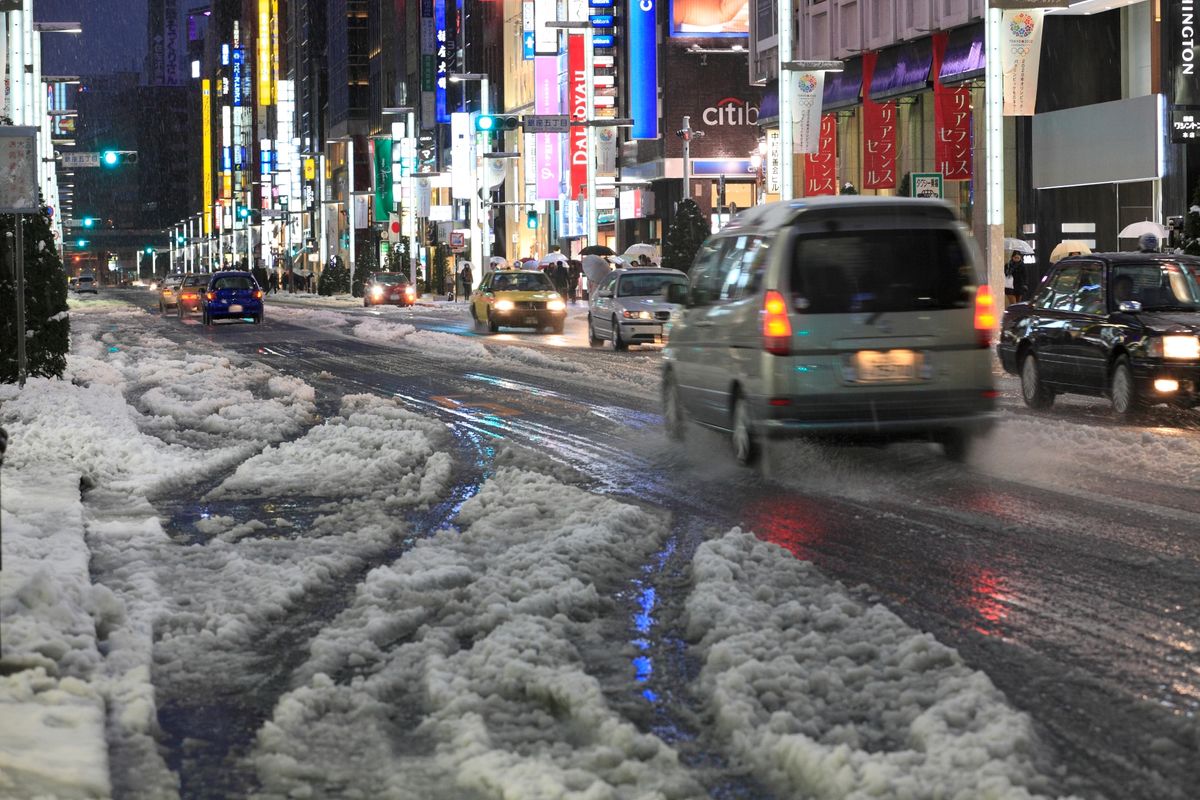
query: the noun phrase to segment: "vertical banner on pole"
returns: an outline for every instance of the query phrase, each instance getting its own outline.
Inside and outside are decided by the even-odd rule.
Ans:
[[[777,127],[766,131],[767,148],[766,157],[766,193],[777,195],[781,193],[782,178],[782,150],[781,133]]]
[[[1003,116],[1032,116],[1035,112],[1044,16],[1044,9],[1029,9],[1019,11],[1007,10],[1002,12],[1000,52],[1003,77]]]
[[[972,176],[972,116],[969,90],[961,87],[954,88],[946,87],[940,82],[940,73],[948,40],[948,33],[940,32],[933,35],[933,48],[932,73],[935,107],[935,162],[937,171],[943,174],[945,180],[970,180]]]
[[[453,112],[451,116],[451,182],[452,196],[459,200],[471,200],[478,186],[476,178],[476,153],[473,114],[468,112]]]
[[[376,219],[386,219],[388,214],[394,209],[394,200],[392,190],[392,150],[393,144],[391,138],[379,138],[371,140],[374,148],[374,192],[375,200],[374,215]]]
[[[837,195],[837,180],[836,165],[837,161],[836,132],[836,114],[824,114],[821,119],[818,153],[805,155],[805,196]]]
[[[585,37],[580,34],[573,34],[568,37],[568,101],[571,120],[585,121],[587,117],[587,101],[588,83],[592,77],[586,74],[584,44]],[[587,128],[582,126],[570,128],[569,137],[569,160],[570,166],[568,192],[568,197],[573,200],[577,200],[586,193],[587,173]]]
[[[825,77],[824,71],[804,72],[786,72],[786,91],[790,91],[794,104],[792,129],[793,133],[793,153],[815,153],[819,151]]]
[[[537,200],[557,200],[560,194],[561,174],[561,133],[537,133],[536,139],[537,181]],[[559,114],[560,99],[558,76],[558,56],[540,56],[535,57],[535,114]]]
[[[881,103],[873,101],[870,96],[870,91],[877,54],[872,52],[862,55],[863,71],[862,96],[863,104],[863,189],[896,189],[897,179],[895,166],[896,154],[896,103],[892,101]]]
[[[629,112],[633,120],[630,139],[657,139],[659,134],[658,125],[658,84],[657,3],[653,0],[630,0],[627,11],[628,38]]]

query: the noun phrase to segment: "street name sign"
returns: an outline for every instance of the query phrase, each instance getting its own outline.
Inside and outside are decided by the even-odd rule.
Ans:
[[[96,167],[100,167],[99,152],[75,152],[75,153],[62,153],[62,167],[66,169]]]
[[[570,116],[563,114],[536,114],[522,116],[522,123],[527,133],[568,133],[570,129]]]

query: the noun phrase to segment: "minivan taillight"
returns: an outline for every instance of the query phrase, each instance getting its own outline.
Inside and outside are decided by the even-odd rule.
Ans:
[[[253,294],[254,298],[257,299],[261,299],[263,296],[263,292],[260,290],[255,290]]]
[[[977,337],[977,345],[981,348],[987,348],[991,346],[993,332],[997,321],[995,310],[995,302],[989,285],[982,284],[977,287],[975,299],[974,326]]]
[[[216,297],[215,292],[207,292],[206,295],[207,300],[211,301],[215,300]]]
[[[766,292],[762,313],[763,348],[768,352],[775,355],[788,355],[790,351],[792,332],[785,299],[780,292],[773,290]]]

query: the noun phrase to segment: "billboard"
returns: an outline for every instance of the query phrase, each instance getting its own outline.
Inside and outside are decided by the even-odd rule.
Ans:
[[[738,37],[747,36],[749,32],[749,0],[670,0],[670,37]]]
[[[693,140],[691,150],[692,158],[745,159],[758,150],[760,130],[757,123],[763,88],[750,85],[746,68],[717,70],[701,66],[698,60],[679,47],[668,47],[664,74],[671,75],[671,88],[663,95],[663,116],[676,128],[685,115],[689,116],[692,128],[706,132],[704,137]],[[664,137],[665,157],[682,158],[682,139],[670,134]]]
[[[628,39],[629,113],[633,120],[630,139],[657,139],[659,134],[658,123],[658,89],[659,83],[657,31],[655,0],[643,0],[629,3],[627,23]]]

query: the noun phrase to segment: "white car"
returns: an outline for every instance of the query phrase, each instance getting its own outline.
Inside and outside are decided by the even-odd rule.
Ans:
[[[666,325],[680,305],[667,301],[666,294],[671,285],[687,287],[688,279],[686,274],[677,270],[652,267],[616,269],[604,277],[591,295],[589,303],[588,326],[589,342],[592,347],[599,347],[606,341],[611,341],[615,350],[625,350],[630,344],[661,343],[665,340]]]

